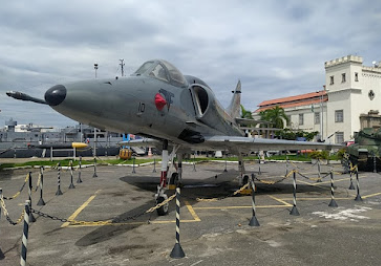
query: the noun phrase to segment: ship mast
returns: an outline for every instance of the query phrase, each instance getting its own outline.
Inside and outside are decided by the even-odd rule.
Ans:
[[[123,78],[124,74],[124,65],[125,67],[124,59],[119,59],[120,63],[119,65],[121,66],[121,75]]]

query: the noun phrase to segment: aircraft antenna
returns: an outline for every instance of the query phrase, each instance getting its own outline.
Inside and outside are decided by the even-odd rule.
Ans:
[[[122,78],[124,75],[124,65],[125,67],[124,59],[119,59],[121,68],[121,74]]]

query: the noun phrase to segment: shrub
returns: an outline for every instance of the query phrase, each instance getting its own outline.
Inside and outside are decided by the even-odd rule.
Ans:
[[[313,159],[328,159],[329,153],[329,152],[325,150],[323,151],[314,151],[309,154],[309,157]]]

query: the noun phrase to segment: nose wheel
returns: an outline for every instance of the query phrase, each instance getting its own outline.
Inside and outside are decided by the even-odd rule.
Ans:
[[[169,210],[169,203],[166,204],[157,209],[157,213],[159,216],[163,216],[168,214]],[[163,193],[163,194],[157,196],[156,199],[156,204],[159,204],[165,201],[168,197],[167,195]]]

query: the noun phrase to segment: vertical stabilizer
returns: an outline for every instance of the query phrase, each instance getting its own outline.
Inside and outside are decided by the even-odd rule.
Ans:
[[[241,95],[241,84],[240,79],[237,84],[236,88],[233,92],[233,97],[229,106],[227,110],[231,117],[235,118],[240,117],[240,113]]]

